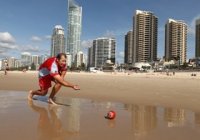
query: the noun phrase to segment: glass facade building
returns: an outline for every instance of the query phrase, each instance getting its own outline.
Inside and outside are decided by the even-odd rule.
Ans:
[[[71,56],[71,63],[75,63],[75,57],[78,52],[82,50],[80,48],[81,42],[81,38],[80,40],[81,35],[82,23],[82,7],[81,7],[73,0],[68,0],[68,20],[67,37],[67,47],[66,52],[70,54]]]

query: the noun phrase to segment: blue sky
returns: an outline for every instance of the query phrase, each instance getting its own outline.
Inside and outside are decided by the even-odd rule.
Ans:
[[[158,18],[158,57],[162,57],[164,54],[164,26],[169,17],[178,20],[184,20],[188,25],[188,48],[187,58],[194,57],[195,49],[195,36],[194,32],[195,28],[194,23],[195,19],[200,18],[200,0],[158,0],[160,1],[152,0],[76,0],[83,8],[83,15],[82,34],[81,38],[82,42],[82,47],[85,52],[90,45],[92,40],[104,36],[114,36],[117,41],[117,49],[116,53],[117,61],[123,62],[124,42],[124,36],[128,31],[132,29],[132,18],[136,10],[152,11]],[[12,56],[20,59],[20,53],[24,51],[30,52],[33,54],[49,54],[51,42],[50,39],[54,26],[58,24],[63,26],[65,30],[65,34],[66,36],[67,22],[67,0],[1,0],[0,9],[0,58]]]

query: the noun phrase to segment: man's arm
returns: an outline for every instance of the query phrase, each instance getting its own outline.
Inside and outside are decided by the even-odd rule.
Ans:
[[[54,78],[57,82],[64,86],[74,88],[72,89],[79,90],[80,88],[76,85],[74,85],[66,81],[64,81],[64,78],[59,75],[55,75]]]
[[[66,76],[67,71],[63,71],[61,72],[61,76],[64,80],[65,74]]]

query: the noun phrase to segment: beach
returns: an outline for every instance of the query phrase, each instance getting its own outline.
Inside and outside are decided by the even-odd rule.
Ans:
[[[6,129],[0,126],[0,130],[4,130],[3,138],[14,138],[11,136],[5,133],[15,129],[8,127],[9,118],[8,115],[17,113],[14,111],[18,110],[18,117],[11,121],[15,124],[16,128],[21,124],[28,134],[33,135],[28,128],[30,127],[35,135],[33,139],[37,139],[41,138],[37,132],[38,128],[34,125],[38,124],[38,116],[46,116],[46,120],[54,116],[54,121],[59,119],[60,126],[63,126],[61,135],[54,129],[48,130],[45,129],[40,132],[43,134],[43,139],[49,139],[59,134],[58,140],[67,138],[88,140],[91,139],[108,139],[113,138],[117,140],[122,138],[127,140],[131,139],[154,140],[177,139],[186,140],[192,135],[194,140],[198,139],[200,135],[200,107],[200,93],[200,73],[195,72],[196,76],[191,76],[192,72],[177,72],[174,76],[171,72],[169,76],[164,73],[84,73],[86,72],[74,73],[68,72],[65,79],[70,82],[79,85],[81,89],[79,92],[69,88],[63,87],[56,96],[57,101],[67,102],[71,106],[61,106],[56,109],[47,103],[43,102],[40,102],[40,99],[30,102],[27,99],[28,91],[31,89],[39,89],[38,83],[37,72],[8,72],[8,75],[4,75],[3,72],[0,72],[0,101],[8,106],[3,108],[3,110],[0,114],[1,120],[5,122]],[[110,121],[105,119],[104,116],[109,110],[115,110],[117,114],[116,119]],[[22,113],[25,118],[25,121],[30,122],[24,124],[21,118]],[[46,136],[45,134],[52,131],[52,136]],[[38,125],[43,128],[43,123]],[[22,138],[16,134],[17,138],[16,139]],[[51,114],[50,117],[46,114]],[[43,132],[45,130],[48,132]]]
[[[130,75],[122,73],[119,74],[103,73],[98,74],[94,73],[72,73],[68,72],[65,79],[70,82],[76,84],[80,86],[81,90],[77,92],[69,88],[63,87],[57,95],[57,96],[61,96],[81,98],[87,98],[97,100],[110,101],[114,101],[132,104],[130,103],[151,104],[172,105],[183,107],[187,106],[193,108],[197,105],[200,105],[199,101],[200,97],[199,90],[200,92],[200,73],[195,77],[191,76],[191,73],[178,73],[174,76],[167,76],[166,74],[154,73],[135,73]],[[0,90],[28,91],[27,92],[31,89],[39,89],[37,72],[29,72],[25,73],[19,72],[10,72],[7,76],[3,76],[3,72],[0,76]],[[192,101],[188,105],[188,100]]]

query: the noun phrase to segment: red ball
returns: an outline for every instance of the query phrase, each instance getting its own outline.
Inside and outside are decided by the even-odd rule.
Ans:
[[[114,119],[116,117],[116,113],[113,111],[109,111],[107,114],[106,118],[109,119]]]

